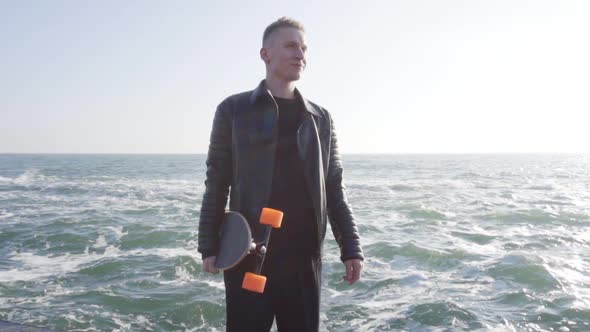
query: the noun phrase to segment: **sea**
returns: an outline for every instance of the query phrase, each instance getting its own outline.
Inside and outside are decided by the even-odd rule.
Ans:
[[[329,229],[324,245],[320,331],[590,331],[590,154],[343,154],[345,190],[357,222],[365,256],[362,280],[351,286],[342,279],[344,272],[337,245]],[[206,154],[0,154],[0,319],[63,331],[225,331],[224,285],[222,276],[203,272],[197,245],[199,213],[205,186]]]

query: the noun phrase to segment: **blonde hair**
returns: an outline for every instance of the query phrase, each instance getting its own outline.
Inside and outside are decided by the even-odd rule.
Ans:
[[[265,45],[271,34],[280,28],[286,28],[284,27],[294,28],[300,30],[301,32],[305,32],[304,25],[299,22],[289,17],[283,16],[270,24],[264,31],[263,36],[263,45]]]

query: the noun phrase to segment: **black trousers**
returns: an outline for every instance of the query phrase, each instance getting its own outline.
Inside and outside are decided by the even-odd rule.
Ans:
[[[262,275],[268,277],[263,295],[242,289],[242,283],[245,272],[253,272],[256,263],[254,255],[249,255],[239,265],[230,270],[224,271],[224,276],[226,299],[226,331],[246,331],[250,332],[269,331],[275,317],[279,332],[295,331],[302,332],[319,330],[319,318],[321,279],[321,257],[306,255],[281,257],[281,260],[268,256],[263,266]]]

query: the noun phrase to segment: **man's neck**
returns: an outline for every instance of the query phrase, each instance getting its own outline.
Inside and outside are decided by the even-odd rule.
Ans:
[[[291,99],[295,99],[295,81],[287,81],[281,80],[267,76],[265,81],[266,87],[270,91],[273,96],[281,98]]]

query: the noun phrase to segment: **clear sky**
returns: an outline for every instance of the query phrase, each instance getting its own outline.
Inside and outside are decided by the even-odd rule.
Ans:
[[[308,65],[298,86],[305,97],[327,108],[333,116],[343,153],[466,153],[511,152],[590,152],[590,60],[590,1],[533,0],[393,1],[48,1],[0,0],[0,152],[48,153],[206,153],[215,106],[230,94],[253,89],[264,76],[264,66],[258,55],[263,29],[283,14],[301,21],[307,29]]]

